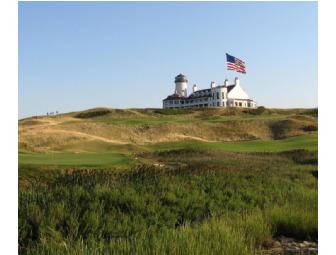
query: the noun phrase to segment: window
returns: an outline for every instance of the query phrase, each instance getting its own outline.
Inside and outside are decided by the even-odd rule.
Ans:
[[[217,106],[220,106],[219,102],[217,102]]]
[[[224,92],[222,92],[222,99],[224,99]]]
[[[239,103],[235,102],[235,106],[238,106],[238,104]]]
[[[214,93],[212,93],[212,99],[214,99]]]
[[[247,106],[250,107],[251,107],[251,103],[247,103]]]
[[[219,99],[219,92],[217,92],[217,99]]]

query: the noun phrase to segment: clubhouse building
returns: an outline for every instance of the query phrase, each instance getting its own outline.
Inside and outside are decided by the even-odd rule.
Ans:
[[[184,108],[207,107],[229,107],[252,108],[256,108],[256,102],[249,98],[247,94],[240,85],[240,81],[236,76],[234,84],[229,84],[228,79],[225,80],[223,85],[218,85],[217,86],[215,82],[211,82],[210,87],[211,88],[198,90],[196,83],[192,88],[192,93],[188,96],[187,92],[188,82],[187,78],[184,74],[180,74],[175,77],[175,93],[169,96],[163,100],[163,108]]]

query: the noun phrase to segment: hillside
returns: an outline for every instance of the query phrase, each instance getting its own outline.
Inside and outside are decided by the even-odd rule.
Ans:
[[[19,150],[26,152],[42,152],[55,151],[82,152],[109,151],[116,147],[121,150],[133,148],[167,142],[196,141],[210,143],[253,140],[276,140],[305,135],[313,135],[317,133],[317,109],[258,109],[254,110],[234,109],[197,109],[173,110],[151,109],[128,109],[124,110],[103,108],[97,108],[80,112],[76,112],[54,116],[35,117],[19,120]]]
[[[302,254],[317,254],[318,219],[317,202],[318,159],[317,154],[317,109],[215,109],[172,110],[152,109],[116,109],[99,108],[55,116],[27,118],[19,121],[19,254],[200,254],[204,255],[227,254],[255,255],[260,254],[288,254],[294,250]]]

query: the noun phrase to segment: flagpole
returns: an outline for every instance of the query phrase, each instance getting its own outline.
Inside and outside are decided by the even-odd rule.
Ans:
[[[224,81],[227,79],[228,79],[227,70],[228,72],[227,67],[227,59],[226,62],[225,69],[226,67],[225,77]],[[225,58],[226,60],[226,56],[225,54]],[[224,83],[225,83],[226,82],[224,82]]]

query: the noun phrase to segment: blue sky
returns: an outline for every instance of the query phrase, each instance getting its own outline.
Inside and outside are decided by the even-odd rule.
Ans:
[[[53,111],[66,112],[101,106],[119,108],[161,107],[163,98],[174,92],[174,77],[181,72],[189,78],[189,93],[194,82],[201,88],[209,88],[211,80],[221,84],[226,77],[232,82],[236,75],[240,78],[242,86],[259,105],[287,108],[296,107],[317,107],[317,2],[132,2],[19,2],[19,118]],[[225,52],[245,60],[247,67],[247,74],[245,75],[226,70]]]

